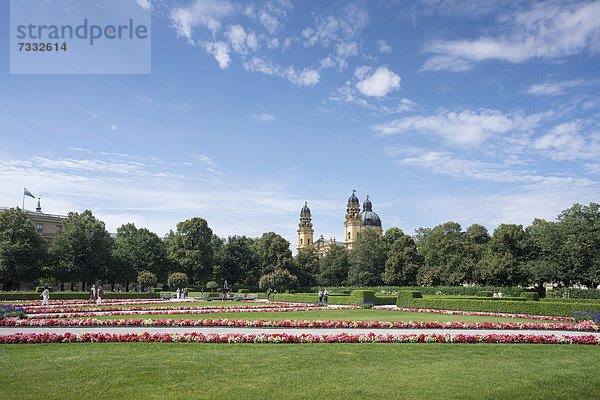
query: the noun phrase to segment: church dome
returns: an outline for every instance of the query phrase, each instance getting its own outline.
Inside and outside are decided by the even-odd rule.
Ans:
[[[300,214],[302,215],[306,215],[306,214],[310,215],[311,213],[311,212],[307,205],[307,202],[305,202],[305,204],[303,208],[301,210]]]
[[[361,214],[362,226],[370,226],[381,227],[381,219],[376,213],[372,211],[372,204],[370,200],[369,200],[367,195],[367,199],[363,202],[363,211]]]
[[[348,204],[359,204],[359,201],[357,197],[355,195],[353,190],[353,192],[351,196],[348,200]]]

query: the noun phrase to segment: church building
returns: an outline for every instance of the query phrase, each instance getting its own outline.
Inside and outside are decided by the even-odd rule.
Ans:
[[[338,242],[332,237],[330,241],[325,240],[322,234],[316,242],[313,237],[314,233],[310,210],[306,202],[300,213],[300,220],[298,232],[298,251],[304,248],[313,247],[322,258],[332,246],[343,246],[350,250],[353,246],[361,229],[372,229],[381,237],[383,233],[381,221],[380,217],[372,210],[372,205],[368,195],[363,204],[363,212],[360,211],[360,203],[354,191],[348,200],[344,225],[344,242]]]

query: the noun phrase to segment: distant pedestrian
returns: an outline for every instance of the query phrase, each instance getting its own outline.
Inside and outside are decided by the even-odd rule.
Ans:
[[[89,303],[94,303],[96,300],[96,289],[95,285],[91,285],[93,286],[90,289],[90,296],[88,302]]]
[[[187,287],[186,287],[183,292],[184,295],[183,296],[184,299],[188,297],[189,293],[189,291]]]
[[[177,288],[176,293],[176,298],[179,299],[181,298],[181,289],[179,288]]]
[[[104,290],[103,292],[102,286],[99,286],[96,293],[97,294],[97,298],[96,303],[97,305],[101,305],[103,294],[104,296]]]
[[[42,302],[42,306],[47,305],[49,305],[49,291],[46,285],[44,288],[44,290],[41,295],[42,299],[43,298]]]
[[[329,293],[327,289],[325,288],[324,293],[323,291],[324,301],[327,305],[328,301],[328,297]]]
[[[270,296],[272,292],[272,290],[273,289],[269,288],[267,290],[267,300],[270,300]]]
[[[319,300],[317,301],[322,302],[323,300],[323,298],[324,294],[322,290],[319,290],[318,294],[318,298]]]

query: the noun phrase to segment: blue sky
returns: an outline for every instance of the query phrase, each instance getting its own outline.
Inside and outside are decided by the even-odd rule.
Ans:
[[[492,231],[499,223],[530,224],[534,217],[552,219],[574,203],[599,202],[600,187],[600,2],[462,1],[279,1],[153,0],[152,5],[152,73],[144,75],[9,75],[9,2],[3,1],[0,10],[0,206],[21,206],[23,186],[42,197],[43,212],[62,214],[89,209],[113,232],[127,221],[164,235],[180,221],[197,216],[205,218],[216,234],[257,236],[271,230],[283,235],[295,246],[299,211],[306,200],[312,211],[315,234],[342,239],[345,206],[353,188],[362,202],[368,194],[386,229],[396,226],[407,232],[453,220],[465,227],[478,222]],[[35,200],[26,198],[26,208],[35,208]]]

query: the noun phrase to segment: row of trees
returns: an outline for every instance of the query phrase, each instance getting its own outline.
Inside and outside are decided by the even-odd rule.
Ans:
[[[585,206],[577,204],[561,213],[556,221],[534,220],[531,226],[502,224],[490,235],[483,225],[473,224],[464,231],[458,223],[448,222],[432,228],[419,228],[413,237],[396,228],[389,228],[380,239],[371,229],[362,230],[352,250],[334,245],[322,259],[313,248],[303,249],[293,258],[287,240],[272,231],[257,239],[240,236],[230,236],[226,243],[213,233],[203,218],[193,218],[182,222],[162,240],[154,233],[130,223],[119,227],[115,239],[107,232],[102,221],[97,220],[90,211],[69,214],[62,229],[49,245],[37,235],[26,213],[18,209],[11,209],[0,213],[0,280],[5,288],[13,282],[43,279],[65,282],[138,282],[143,271],[146,284],[155,281],[147,272],[156,277],[156,281],[166,283],[170,273],[184,273],[193,284],[225,280],[234,285],[257,286],[262,276],[264,285],[285,278],[281,274],[284,270],[301,286],[324,285],[328,286],[349,285],[355,286],[394,285],[460,285],[464,284],[511,285],[551,282],[567,285],[579,283],[593,288],[600,283],[600,212],[598,203]]]

